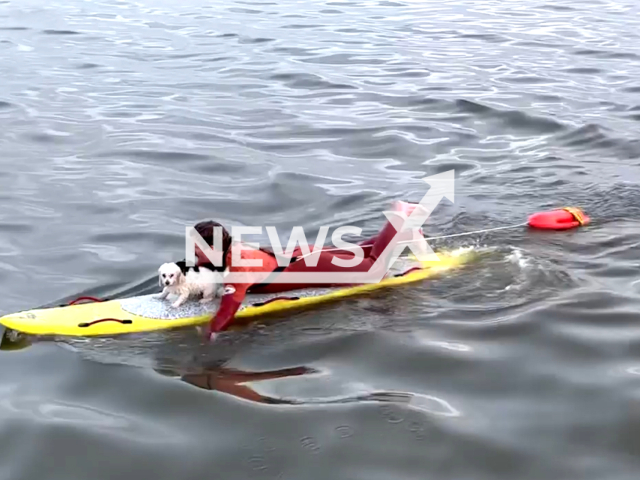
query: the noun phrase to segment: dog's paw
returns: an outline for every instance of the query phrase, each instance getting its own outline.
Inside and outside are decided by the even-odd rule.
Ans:
[[[211,297],[204,297],[198,301],[203,304],[209,303],[213,301],[213,298]]]

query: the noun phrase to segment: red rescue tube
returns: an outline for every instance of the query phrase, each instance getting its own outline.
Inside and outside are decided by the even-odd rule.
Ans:
[[[565,230],[587,225],[590,223],[590,218],[579,209],[574,207],[566,207],[562,209],[535,213],[528,218],[528,225],[533,228],[551,230]]]

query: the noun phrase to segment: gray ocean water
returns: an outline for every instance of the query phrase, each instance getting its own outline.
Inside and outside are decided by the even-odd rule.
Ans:
[[[364,236],[374,235],[385,220],[381,213],[395,199],[417,201],[428,191],[422,177],[455,170],[455,201],[443,199],[424,227],[428,235],[437,236],[523,223],[533,212],[571,205],[583,208],[593,221],[588,227],[564,232],[531,231],[524,228],[432,241],[432,248],[473,247],[479,260],[443,277],[305,312],[287,314],[207,347],[192,328],[123,338],[40,341],[4,346],[0,354],[0,477],[13,480],[272,479],[638,480],[640,425],[640,7],[633,1],[398,1],[384,0],[302,1],[14,0],[0,2],[0,310],[4,313],[56,303],[81,295],[133,295],[154,292],[158,265],[184,256],[184,227],[209,217],[228,225],[274,225],[285,238],[295,225],[314,235],[321,226],[356,225]],[[267,234],[250,239],[267,243]]]

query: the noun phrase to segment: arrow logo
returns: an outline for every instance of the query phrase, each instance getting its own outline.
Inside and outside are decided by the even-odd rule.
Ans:
[[[445,172],[421,179],[431,187],[416,206],[408,217],[404,212],[390,211],[385,211],[384,214],[388,221],[393,225],[397,232],[392,240],[367,273],[380,270],[379,262],[384,262],[386,268],[382,274],[376,273],[369,282],[378,282],[383,279],[391,267],[397,260],[407,247],[411,250],[419,261],[440,261],[439,257],[435,254],[422,235],[413,235],[411,241],[401,242],[404,232],[415,232],[422,227],[444,197],[453,203],[455,199],[455,170],[450,170]],[[390,255],[390,250],[394,251]]]

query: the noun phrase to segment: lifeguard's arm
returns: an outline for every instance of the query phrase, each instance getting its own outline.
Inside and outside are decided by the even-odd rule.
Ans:
[[[229,284],[225,286],[224,293],[221,300],[219,309],[211,321],[210,328],[211,332],[216,333],[227,329],[232,322],[236,313],[242,304],[249,286],[244,284]]]
[[[226,330],[233,321],[236,313],[241,306],[249,288],[253,285],[263,280],[271,272],[267,271],[256,270],[255,266],[233,264],[234,259],[229,251],[228,257],[229,273],[234,275],[238,280],[231,282],[225,284],[224,293],[221,300],[219,308],[215,315],[211,320],[210,325],[210,332],[214,334],[221,331]],[[248,250],[242,250],[241,255],[243,259],[251,260],[256,251]]]

